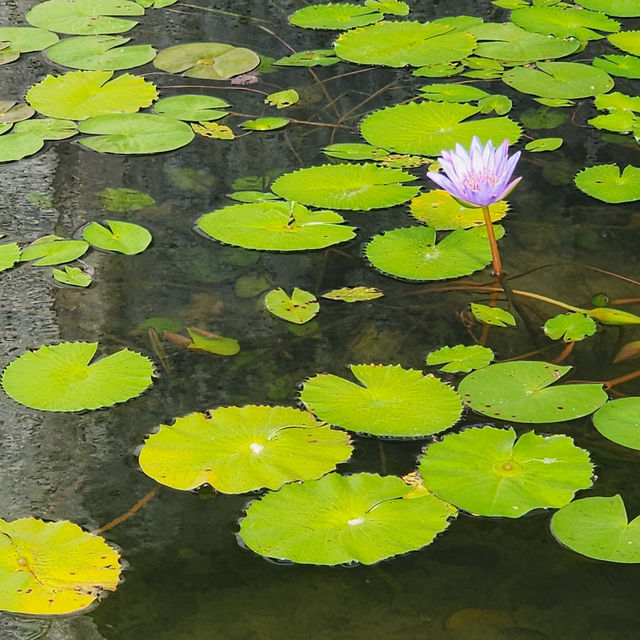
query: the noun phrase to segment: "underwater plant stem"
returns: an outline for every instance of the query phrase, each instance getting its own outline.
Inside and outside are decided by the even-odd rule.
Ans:
[[[561,363],[570,355],[574,348],[576,342],[568,342],[564,347],[560,353],[557,357],[551,360],[552,363],[557,364]]]
[[[502,266],[498,248],[488,206],[483,206],[482,209],[490,247],[491,251],[494,274],[496,277],[501,278],[503,274]]]
[[[254,17],[248,14],[245,15],[207,7],[180,2],[177,6],[182,6],[191,8],[198,9],[205,11],[217,13],[233,17],[243,18],[260,22],[271,23],[268,20]]]
[[[608,391],[613,387],[636,378],[640,377],[640,369],[632,372],[605,382],[603,383],[605,391]]]
[[[136,513],[154,497],[160,488],[157,486],[150,491],[140,500],[127,511],[118,517],[92,532],[92,533],[97,534],[102,533],[113,528],[131,517]]]

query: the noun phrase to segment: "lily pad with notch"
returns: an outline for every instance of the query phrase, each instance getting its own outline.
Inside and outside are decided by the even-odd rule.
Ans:
[[[333,565],[358,562],[367,565],[426,546],[449,525],[449,520],[457,515],[457,509],[428,493],[424,493],[417,497],[410,497],[413,489],[399,477],[360,473],[345,477],[332,472],[319,480],[285,485],[279,492],[271,493],[249,504],[246,515],[240,522],[239,537],[248,548],[266,557],[306,564]]]
[[[640,30],[626,30],[608,36],[609,42],[617,48],[634,55],[640,55]]]
[[[565,342],[573,342],[582,340],[587,337],[593,335],[596,331],[597,326],[594,320],[582,313],[573,312],[571,313],[561,314],[548,319],[544,325],[544,333],[553,340],[557,340],[561,339]]]
[[[578,188],[588,195],[608,203],[632,202],[640,199],[640,168],[628,164],[621,173],[619,166],[612,164],[605,164],[586,168],[580,171],[575,177],[575,183]]]
[[[419,471],[427,488],[440,498],[464,510],[476,515],[517,518],[534,509],[562,507],[571,501],[577,491],[591,487],[594,468],[587,451],[576,446],[570,437],[560,434],[545,437],[530,431],[523,434],[517,440],[514,428],[503,429],[485,426],[465,429],[461,432],[445,435],[442,440],[428,445],[419,461]]]
[[[205,413],[195,413],[176,419],[172,425],[161,425],[158,431],[148,436],[139,454],[139,462],[143,471],[158,482],[179,490],[191,490],[206,484],[223,493],[237,494],[264,488],[277,489],[287,482],[315,479],[334,469],[336,465],[349,459],[352,451],[349,435],[317,420],[307,412],[288,407],[247,405],[243,407],[221,407]]]
[[[358,5],[350,3],[331,3],[320,5],[311,5],[295,11],[289,18],[289,22],[298,27],[314,29],[343,30],[371,24],[383,19],[383,13],[366,5]]]
[[[202,122],[216,120],[228,115],[229,111],[224,110],[231,105],[224,100],[216,97],[204,95],[179,95],[158,100],[153,107],[156,114],[173,117],[180,120]]]
[[[640,397],[633,396],[613,400],[606,403],[593,415],[594,426],[603,436],[616,443],[633,449],[640,450]]]
[[[623,77],[633,79],[640,79],[640,57],[629,55],[618,55],[614,54],[594,58],[592,63],[594,67],[598,68],[614,76]]]
[[[42,137],[31,133],[7,133],[0,136],[0,162],[8,162],[18,160],[36,153],[45,145]]]
[[[34,260],[34,265],[39,266],[45,266],[56,265],[71,261],[80,257],[88,250],[89,246],[87,242],[80,240],[67,240],[54,236],[45,236],[35,241],[23,250],[20,259],[22,261],[27,261]]]
[[[458,390],[465,404],[478,413],[492,417],[526,423],[552,423],[570,420],[591,414],[606,402],[608,398],[600,383],[552,385],[570,371],[571,367],[535,361],[500,362],[471,373],[461,381]]]
[[[28,105],[24,103],[17,104],[13,101],[0,101],[0,124],[8,124],[15,123],[29,119],[34,115],[35,111]]]
[[[299,398],[309,410],[320,418],[348,430],[378,436],[403,437],[414,438],[440,432],[453,426],[459,420],[462,410],[460,398],[452,388],[437,378],[414,369],[406,369],[398,365],[348,365],[358,384],[331,374],[319,374],[305,381]]]
[[[59,40],[58,36],[50,31],[33,27],[0,27],[0,42],[2,46],[0,49],[0,65],[9,63],[19,58],[20,54],[23,53],[42,50],[54,44]]]
[[[116,252],[128,255],[140,253],[146,249],[153,238],[148,230],[141,226],[133,223],[120,221],[106,220],[109,229],[97,222],[92,222],[84,228],[82,234],[83,238],[93,246],[103,250]]]
[[[63,284],[84,288],[89,286],[92,281],[92,276],[78,267],[74,267],[69,265],[65,265],[64,269],[52,269],[52,275],[55,280]]]
[[[268,311],[274,315],[289,322],[297,324],[303,324],[314,318],[320,310],[320,306],[315,296],[309,292],[295,287],[290,297],[282,288],[277,288],[268,292],[265,297],[265,305]]]
[[[452,347],[446,346],[429,353],[426,359],[426,364],[432,366],[441,365],[438,370],[449,373],[468,372],[485,367],[491,363],[495,356],[492,350],[486,347],[479,345],[473,345],[469,346],[461,345],[456,345]]]

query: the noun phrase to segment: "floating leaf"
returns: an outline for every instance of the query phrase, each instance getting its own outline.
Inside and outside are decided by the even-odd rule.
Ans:
[[[0,101],[0,124],[16,123],[30,118],[34,115],[35,111],[25,103],[17,104],[11,101]]]
[[[151,61],[156,56],[156,50],[150,45],[139,45],[121,46],[130,41],[130,38],[104,35],[82,36],[65,39],[46,50],[46,55],[52,62],[68,67],[85,70],[116,70],[127,69],[143,65]]]
[[[323,248],[355,237],[355,228],[343,225],[344,219],[333,211],[321,211],[313,212],[302,205],[293,202],[271,201],[264,201],[250,204],[231,205],[204,215],[197,222],[197,226],[212,238],[230,244],[250,249],[282,251],[291,251]]]
[[[121,187],[119,188],[106,188],[96,194],[100,199],[100,205],[105,209],[109,211],[121,212],[136,211],[152,205],[156,202],[151,196],[138,190]]]
[[[567,99],[588,97],[607,92],[614,86],[614,81],[606,72],[592,66],[578,63],[556,62],[537,62],[537,69],[529,67],[515,67],[505,72],[502,78],[506,84],[521,92],[543,97]]]
[[[360,385],[331,374],[319,374],[305,381],[299,398],[308,409],[320,418],[348,430],[380,436],[405,437],[419,437],[443,431],[457,422],[462,410],[460,399],[454,390],[432,375],[424,376],[419,370],[405,369],[398,365],[369,365],[349,365],[353,375]]]
[[[95,247],[105,250],[131,255],[140,253],[146,249],[153,238],[148,230],[138,224],[120,221],[106,220],[109,229],[97,222],[93,222],[84,228],[82,235],[85,240]]]
[[[320,306],[315,296],[309,292],[295,287],[290,297],[282,288],[277,288],[266,294],[265,301],[265,306],[272,314],[282,319],[298,324],[304,324],[316,316],[320,309]]]
[[[502,327],[509,326],[516,326],[516,321],[513,315],[507,311],[497,307],[492,307],[487,305],[475,303],[470,303],[471,311],[474,317],[481,323]]]
[[[294,89],[290,89],[269,94],[264,101],[268,106],[274,106],[279,109],[285,108],[291,106],[299,101],[299,94]]]
[[[583,340],[585,337],[593,335],[596,331],[596,323],[590,318],[581,313],[568,313],[561,314],[547,320],[544,325],[544,333],[553,340],[557,340],[562,338],[564,342],[571,342]]]
[[[403,183],[415,180],[414,176],[401,170],[374,166],[370,164],[349,165],[344,164],[310,167],[280,176],[272,185],[272,191],[282,197],[311,206],[351,210],[366,210],[391,207],[405,202],[414,196],[419,191],[419,186],[405,186]]]
[[[532,152],[537,152],[552,151],[558,149],[563,143],[563,139],[559,137],[551,137],[547,138],[540,138],[530,142],[525,145],[525,150]]]
[[[384,294],[381,290],[375,287],[358,286],[356,287],[344,287],[332,290],[322,295],[323,298],[343,301],[349,303],[372,300],[383,296]]]
[[[4,45],[0,50],[0,64],[5,64],[13,61],[17,59],[21,53],[39,51],[48,47],[58,42],[59,38],[56,34],[46,30],[32,27],[0,27],[0,44]]]
[[[336,465],[349,459],[352,449],[348,435],[316,420],[308,413],[293,408],[278,406],[273,407],[248,405],[243,407],[222,407],[203,413],[195,413],[176,419],[173,425],[160,425],[159,431],[148,436],[139,456],[139,462],[143,471],[160,483],[181,490],[191,490],[206,483],[222,493],[243,493],[265,487],[275,490],[288,481],[314,479],[334,469]]]
[[[631,564],[640,562],[640,516],[628,523],[625,505],[619,494],[609,497],[588,497],[570,503],[554,515],[551,522],[551,531],[559,542],[574,551],[588,557],[606,561]]]
[[[253,191],[239,191],[228,194],[229,198],[240,202],[249,203],[253,203],[268,200],[278,200],[279,198],[274,194],[269,192]]]
[[[342,30],[374,23],[383,18],[383,13],[367,6],[345,3],[331,3],[322,5],[311,5],[295,11],[289,18],[289,23],[302,28]]]
[[[482,209],[477,207],[465,207],[445,190],[436,189],[419,195],[410,202],[410,211],[412,216],[430,227],[440,230],[464,229],[484,225],[484,220]],[[508,204],[504,201],[500,201],[489,206],[490,215],[493,222],[501,220],[506,214],[508,210]]]
[[[46,522],[33,518],[22,518],[9,522],[0,519],[0,609],[16,613],[38,615],[65,614],[81,610],[93,603],[104,589],[114,591],[117,587],[121,570],[119,554],[100,537],[82,530],[79,526],[68,521]]]
[[[637,125],[638,119],[634,112],[627,110],[615,110],[610,113],[603,115],[597,116],[588,120],[588,123],[597,128],[612,131],[626,133],[634,130]]]
[[[7,162],[17,160],[32,155],[41,149],[44,145],[44,141],[40,136],[29,133],[11,133],[0,136],[0,162]]]
[[[21,257],[21,261],[35,260],[34,265],[39,266],[47,266],[60,264],[74,260],[83,255],[87,250],[89,246],[87,242],[79,240],[63,240],[56,237],[45,237],[33,243],[22,251]]]
[[[2,375],[2,386],[7,394],[16,401],[29,407],[45,411],[78,411],[110,406],[140,395],[151,383],[153,366],[150,360],[138,353],[125,349],[100,359],[89,365],[97,350],[99,343],[67,342],[54,345],[45,345],[34,351],[27,352],[7,365]]]
[[[395,229],[376,236],[370,241],[365,250],[366,256],[373,266],[386,274],[404,279],[421,281],[446,279],[467,275],[484,268],[492,261],[485,227],[478,227],[467,230],[457,229],[436,244],[436,230],[430,227],[416,226]],[[495,226],[495,232],[498,239],[504,235],[503,227]]]
[[[79,120],[104,114],[123,113],[133,113],[144,107],[148,107],[157,97],[156,87],[142,78],[125,73],[112,80],[113,71],[73,71],[60,76],[48,76],[27,91],[26,98],[30,105],[44,115],[56,118]]]
[[[592,61],[593,66],[598,68],[612,75],[627,78],[636,79],[640,79],[640,58],[629,55],[606,55],[602,57],[597,57]]]
[[[629,448],[640,450],[640,397],[635,396],[616,399],[608,402],[595,412],[593,416],[593,421],[596,428],[602,435],[612,441]]]
[[[431,77],[436,78],[456,76],[464,68],[460,65],[455,63],[443,63],[439,64],[425,65],[414,70],[412,75],[418,77]]]
[[[476,47],[476,37],[465,31],[455,33],[450,25],[435,23],[422,23],[413,21],[397,22],[390,21],[356,29],[341,33],[334,45],[336,55],[348,61],[364,64],[375,64],[396,67],[412,66],[417,67],[458,61],[468,56]]]
[[[136,21],[113,16],[139,16],[144,14],[144,10],[138,3],[125,0],[49,0],[37,4],[28,11],[25,18],[31,25],[60,33],[79,35],[90,35],[120,33],[127,31],[137,25]]]
[[[69,138],[77,134],[78,130],[77,124],[68,120],[49,118],[36,118],[23,121],[16,124],[13,131],[17,134],[20,133],[31,134],[39,137],[44,140],[60,140]]]
[[[14,242],[12,243],[8,243],[0,244],[0,271],[3,271],[12,267],[19,261],[21,253],[20,247]]]
[[[251,50],[221,43],[190,43],[171,47],[160,51],[152,63],[156,68],[172,73],[180,73],[187,77],[210,79],[228,79],[248,72],[255,68],[260,62],[259,56]]]
[[[395,106],[376,111],[365,118],[361,125],[361,132],[366,141],[375,146],[399,153],[413,153],[434,156],[439,155],[443,149],[454,149],[456,142],[468,148],[473,137],[477,136],[484,145],[490,140],[498,143],[507,138],[513,144],[519,139],[521,132],[519,125],[507,117],[489,118],[466,120],[480,111],[479,107],[467,104],[452,104],[432,102],[424,102]]]
[[[375,160],[382,159],[388,156],[388,152],[384,149],[380,149],[364,143],[336,143],[323,148],[323,153],[331,157],[350,160]]]
[[[463,398],[464,402],[477,412],[491,417],[527,423],[559,422],[574,419],[592,413],[607,401],[607,395],[603,390],[601,384],[566,384],[550,386],[570,371],[571,367],[532,361],[518,361],[495,364],[471,373],[462,380],[457,391]]]
[[[291,122],[289,119],[280,117],[264,117],[245,121],[241,125],[244,129],[253,130],[274,130],[282,128]]]
[[[429,353],[426,359],[426,364],[431,366],[444,364],[438,370],[451,373],[467,372],[487,366],[494,358],[494,354],[492,350],[486,347],[479,345],[466,346],[464,345],[457,345],[452,347],[446,346]]]
[[[231,140],[235,139],[235,135],[231,129],[227,126],[212,122],[200,122],[196,124],[191,123],[191,127],[195,133],[207,138],[216,139]]]
[[[468,84],[448,84],[438,83],[420,87],[420,91],[425,99],[441,102],[447,102],[456,103],[476,101],[481,99],[490,95],[488,92]]]
[[[631,30],[625,31],[608,36],[609,42],[616,47],[624,51],[634,55],[640,55],[640,31],[636,30]]]
[[[293,66],[302,67],[325,66],[330,66],[340,62],[340,58],[336,57],[332,49],[318,49],[298,52],[286,57],[277,60],[272,64],[280,66]]]
[[[600,12],[617,17],[640,17],[640,0],[580,0],[576,3],[587,9]]]
[[[55,280],[64,284],[81,287],[86,287],[90,285],[93,277],[79,268],[66,265],[63,270],[54,268],[52,270],[52,274]]]
[[[640,316],[617,309],[607,307],[593,308],[585,313],[590,318],[594,318],[603,324],[623,326],[640,324]]]
[[[575,184],[582,191],[588,195],[608,203],[630,202],[640,199],[640,168],[628,164],[620,174],[620,167],[614,164],[606,164],[585,168],[575,176]]]
[[[185,123],[169,117],[149,114],[112,114],[90,118],[81,123],[79,127],[80,132],[87,134],[96,134],[92,137],[85,137],[80,140],[80,144],[96,151],[108,153],[133,154],[146,154],[163,152],[173,150],[186,145],[193,139],[194,135],[190,127]]]
[[[250,504],[245,517],[241,520],[239,536],[247,547],[263,556],[307,564],[334,565],[357,562],[368,565],[389,557],[418,549],[432,542],[436,535],[447,528],[449,519],[456,515],[456,509],[428,493],[408,500],[413,489],[397,477],[360,473],[345,477],[332,473],[316,481],[286,485],[278,492],[270,493]]]
[[[503,115],[511,111],[513,104],[509,97],[497,94],[487,96],[478,100],[478,106],[481,114],[486,114],[492,111],[499,115]]]
[[[181,95],[173,97],[164,98],[157,101],[154,106],[154,111],[160,115],[170,116],[181,120],[202,122],[216,120],[228,115],[228,111],[224,111],[223,109],[230,106],[226,101],[212,96],[200,95]]]
[[[561,434],[544,437],[531,431],[525,433],[517,440],[514,428],[502,429],[486,426],[481,428],[470,428],[458,433],[446,435],[442,440],[429,445],[421,459],[419,469],[426,487],[440,498],[476,515],[517,518],[534,509],[563,507],[572,499],[577,491],[591,486],[593,471],[588,452],[576,446],[571,438]]]
[[[230,356],[235,355],[240,351],[240,346],[237,340],[211,333],[195,327],[188,327],[187,331],[191,339],[191,344],[187,345],[189,349],[211,353],[218,355]]]

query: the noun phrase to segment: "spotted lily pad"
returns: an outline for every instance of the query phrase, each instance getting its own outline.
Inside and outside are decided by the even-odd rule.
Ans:
[[[87,118],[104,114],[123,113],[133,113],[144,107],[148,107],[157,97],[156,87],[142,78],[125,73],[112,80],[113,71],[73,71],[60,76],[48,76],[27,91],[26,98],[30,105],[39,112],[50,117],[77,120],[83,120]]]
[[[603,436],[616,443],[634,449],[640,450],[640,397],[635,396],[616,399],[605,404],[594,414],[593,421],[596,428]]]
[[[176,419],[173,425],[160,425],[159,431],[148,436],[139,456],[139,462],[143,471],[160,483],[181,490],[191,490],[206,483],[222,493],[242,493],[262,488],[276,489],[289,481],[314,479],[334,469],[336,465],[349,459],[352,449],[348,434],[331,428],[307,413],[290,407],[277,406],[273,407],[248,405],[243,407],[223,407],[204,413],[195,413]]]
[[[206,121],[208,122],[199,122],[198,124],[192,123],[191,127],[194,132],[204,137],[212,139],[232,140],[235,139],[235,135],[230,127],[213,122]]]
[[[375,287],[358,286],[356,287],[344,287],[332,290],[322,295],[323,298],[334,300],[340,300],[349,303],[372,300],[383,296],[384,294],[381,290]]]
[[[154,111],[160,115],[170,116],[181,120],[202,122],[216,120],[228,115],[228,111],[223,110],[231,105],[224,100],[216,97],[204,95],[180,95],[158,100],[154,106]]]
[[[551,385],[569,372],[572,367],[534,361],[517,361],[494,364],[471,373],[462,380],[458,388],[458,392],[466,404],[479,413],[496,418],[527,423],[559,422],[574,419],[592,413],[607,401],[607,395],[603,390],[601,384],[571,384]]]
[[[25,261],[34,260],[34,265],[39,266],[47,266],[60,264],[74,260],[82,256],[87,250],[89,246],[87,242],[80,240],[66,240],[53,236],[47,236],[37,240],[23,250],[21,256],[21,261]]]
[[[343,225],[344,219],[338,214],[332,211],[312,211],[300,204],[294,202],[272,201],[262,201],[254,203],[232,205],[203,215],[196,223],[198,228],[211,237],[222,242],[250,249],[280,251],[292,251],[322,248],[351,239],[355,236],[355,228]]]
[[[84,531],[77,525],[68,521],[46,522],[33,518],[23,518],[13,521],[0,520],[0,609],[16,613],[42,615],[65,614],[81,610],[93,603],[105,590],[113,591],[117,588],[121,570],[119,553],[107,544],[103,538]]]
[[[557,340],[562,338],[564,342],[570,342],[579,341],[588,336],[593,335],[596,331],[596,324],[593,319],[581,313],[568,313],[561,314],[547,320],[544,325],[544,332],[550,339]]]
[[[153,366],[150,360],[138,353],[125,349],[100,359],[89,365],[97,350],[99,343],[67,342],[54,345],[44,345],[37,350],[27,352],[10,363],[2,373],[2,386],[7,394],[16,401],[29,407],[45,411],[80,411],[86,409],[95,409],[112,405],[140,395],[151,383]]]
[[[274,106],[278,109],[286,108],[295,104],[299,101],[299,94],[293,89],[286,90],[280,91],[266,95],[264,102],[270,106]]]
[[[588,452],[576,446],[571,438],[561,434],[545,437],[530,431],[525,433],[517,440],[514,428],[502,429],[486,426],[447,435],[441,440],[430,444],[420,460],[419,469],[426,487],[440,498],[476,515],[517,518],[534,509],[563,507],[572,499],[577,491],[591,486],[594,467],[590,461]]]
[[[640,168],[628,164],[621,173],[619,167],[613,163],[585,168],[575,176],[575,185],[586,194],[605,202],[612,203],[630,202],[640,199]]]
[[[460,417],[462,408],[460,399],[454,390],[434,376],[424,375],[419,370],[405,369],[398,365],[348,365],[358,384],[331,374],[319,374],[305,381],[299,398],[308,409],[321,419],[349,430],[373,435],[399,437],[418,437],[443,431],[455,424]]]
[[[420,186],[405,186],[403,183],[415,180],[414,176],[401,170],[375,166],[370,164],[338,164],[310,167],[280,176],[272,185],[272,191],[282,197],[311,206],[351,210],[365,210],[390,207],[405,202],[417,194]]]
[[[156,68],[172,73],[181,73],[187,77],[210,79],[228,79],[252,70],[260,63],[260,58],[256,53],[248,49],[221,43],[190,43],[171,47],[160,51],[152,63]]]
[[[447,528],[449,521],[458,512],[452,506],[427,493],[411,498],[412,489],[398,477],[360,473],[346,477],[333,473],[318,480],[286,485],[278,492],[270,493],[249,505],[245,518],[241,519],[239,536],[247,547],[259,554],[267,557],[307,564],[332,565],[357,562],[368,565],[390,557],[420,548],[432,542],[436,535]]]
[[[456,345],[452,347],[446,346],[429,353],[426,359],[426,364],[431,366],[440,365],[439,370],[450,373],[467,372],[485,367],[494,359],[494,354],[492,350],[486,347],[479,345],[466,346],[464,345]]]
[[[395,106],[376,111],[364,119],[361,125],[361,134],[372,145],[398,153],[411,153],[436,156],[443,150],[453,149],[458,142],[467,149],[476,135],[484,145],[490,140],[497,143],[507,139],[513,144],[520,138],[521,130],[519,125],[507,117],[487,118],[467,120],[480,112],[480,107],[468,104],[453,104],[433,102],[424,102]]]
[[[282,288],[277,288],[268,292],[265,298],[265,307],[275,316],[296,324],[304,324],[316,316],[320,309],[320,307],[315,296],[309,292],[295,287],[290,297]]]
[[[491,263],[491,255],[485,227],[476,227],[468,230],[457,229],[436,244],[436,231],[433,227],[416,226],[395,229],[376,236],[369,242],[365,249],[366,256],[373,266],[386,274],[404,279],[422,281],[447,279],[467,275],[484,268]],[[504,229],[500,226],[495,226],[495,234],[498,239],[504,235]]]
[[[574,551],[588,557],[611,562],[631,564],[640,563],[640,516],[629,522],[624,503],[620,495],[617,494],[611,497],[589,497],[572,502],[553,515],[551,523],[551,531],[559,542]]]

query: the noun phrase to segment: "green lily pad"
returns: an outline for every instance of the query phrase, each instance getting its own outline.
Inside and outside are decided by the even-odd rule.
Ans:
[[[412,75],[416,77],[442,78],[447,77],[451,77],[459,74],[464,68],[462,65],[455,63],[443,63],[441,64],[425,65],[413,70]]]
[[[593,61],[592,65],[614,76],[636,79],[640,79],[640,58],[632,55],[606,55],[602,57],[596,57]]]
[[[532,152],[537,152],[552,151],[558,149],[563,143],[563,138],[559,137],[550,137],[546,138],[540,138],[530,142],[525,145],[525,150]]]
[[[43,140],[60,140],[70,138],[78,133],[78,128],[76,123],[68,120],[53,118],[36,118],[27,120],[17,123],[14,127],[13,132],[17,134],[31,134],[39,137]]]
[[[438,83],[420,87],[420,91],[425,99],[434,101],[455,103],[477,101],[490,95],[489,93],[472,85],[462,84],[450,84]]]
[[[583,340],[585,337],[593,335],[596,331],[596,324],[593,319],[581,313],[568,313],[561,314],[547,320],[544,325],[544,332],[550,339],[557,340],[562,338],[564,342],[571,342]]]
[[[100,199],[100,205],[108,211],[121,212],[136,211],[152,205],[156,202],[150,195],[135,189],[121,187],[117,188],[106,188],[96,194]]]
[[[640,168],[628,164],[621,173],[619,167],[613,163],[585,168],[576,175],[574,180],[577,187],[588,195],[608,203],[630,202],[640,199]]]
[[[480,323],[502,327],[509,326],[516,326],[516,321],[513,315],[507,311],[498,307],[492,307],[487,305],[475,303],[471,303],[470,306],[472,314]]]
[[[398,365],[348,365],[358,384],[331,374],[319,374],[305,381],[299,398],[310,411],[321,419],[351,431],[379,436],[404,437],[419,437],[440,432],[453,426],[460,418],[462,407],[460,399],[454,390],[438,379],[414,369],[405,369]]]
[[[561,62],[537,62],[537,69],[529,67],[515,67],[505,72],[502,78],[506,84],[521,92],[543,97],[569,99],[593,96],[609,91],[614,85],[614,81],[605,71],[586,64]]]
[[[286,57],[278,59],[273,64],[279,66],[309,67],[318,66],[331,66],[341,61],[340,58],[336,57],[332,49],[319,49],[315,50],[311,50],[298,52]]]
[[[383,296],[384,294],[381,290],[375,287],[358,286],[356,287],[344,287],[332,290],[322,295],[323,298],[343,301],[349,303],[372,300]]]
[[[148,436],[139,456],[139,462],[143,471],[158,482],[176,489],[189,490],[207,483],[219,492],[237,494],[264,488],[276,489],[289,481],[314,479],[334,469],[336,465],[349,459],[352,451],[348,434],[331,428],[307,413],[290,407],[277,406],[273,407],[248,405],[243,407],[222,407],[203,413],[195,413],[176,419],[173,425],[160,425],[159,431]]]
[[[138,353],[125,349],[102,358],[92,364],[88,364],[96,354],[98,343],[68,342],[54,345],[45,345],[34,351],[26,352],[7,366],[2,375],[2,387],[8,395],[19,403],[38,410],[67,412],[111,406],[137,396],[150,386],[153,373],[153,364],[149,359]]]
[[[628,110],[614,110],[612,112],[589,119],[588,123],[597,128],[605,130],[626,133],[634,130],[638,122],[638,116],[634,113]]]
[[[410,206],[411,215],[428,226],[440,230],[464,229],[484,225],[484,218],[481,207],[466,207],[461,204],[445,190],[436,189],[419,195],[411,201]],[[507,213],[509,207],[505,200],[489,205],[490,218],[494,222],[501,220]]]
[[[386,150],[374,147],[370,145],[362,143],[336,143],[323,148],[323,153],[331,157],[349,160],[375,160],[382,159],[388,156],[388,152]]]
[[[426,364],[431,366],[438,365],[445,365],[438,368],[440,371],[452,373],[467,372],[485,367],[494,359],[494,354],[492,350],[486,347],[479,345],[466,346],[464,345],[456,345],[452,347],[446,346],[429,353],[426,359]]]
[[[621,496],[617,494],[611,497],[588,497],[570,503],[555,514],[551,521],[551,531],[559,542],[575,552],[594,559],[628,564],[640,562],[640,516],[628,523],[625,506]]]
[[[280,176],[272,185],[272,191],[282,197],[311,206],[351,210],[367,210],[391,207],[405,202],[416,195],[420,186],[405,186],[403,183],[415,180],[414,176],[401,170],[375,166],[370,164],[338,164],[310,167]]]
[[[513,104],[510,98],[503,95],[497,94],[495,95],[490,95],[480,99],[477,103],[481,113],[486,114],[492,111],[499,115],[503,115],[511,111]]]
[[[160,99],[154,104],[154,112],[160,115],[170,116],[180,120],[202,122],[216,120],[229,114],[224,109],[230,106],[225,100],[211,96],[203,95],[180,95],[172,97]]]
[[[117,112],[134,113],[141,108],[148,107],[157,97],[156,87],[142,78],[125,73],[112,80],[113,71],[73,71],[60,76],[48,76],[27,91],[26,98],[30,105],[39,112],[49,117],[76,120],[83,120],[90,117]]]
[[[479,113],[480,108],[469,104],[455,104],[432,102],[425,102],[394,106],[373,112],[362,121],[361,134],[369,144],[398,153],[412,153],[433,156],[439,155],[443,149],[453,149],[458,142],[467,149],[476,135],[484,145],[491,139],[497,144],[506,138],[513,144],[520,138],[521,130],[519,125],[507,117],[487,118],[468,120],[471,116]]]
[[[640,17],[640,0],[578,0],[576,4],[591,10],[601,12],[608,15],[618,17]]]
[[[584,41],[595,40],[604,37],[599,31],[610,32],[617,32],[620,28],[619,23],[601,13],[575,8],[547,7],[534,6],[514,10],[511,14],[511,21],[526,30],[547,35],[552,35],[562,39],[572,37]]]
[[[241,122],[241,127],[248,130],[267,131],[279,129],[284,127],[290,123],[289,118],[275,117],[264,117]]]
[[[440,64],[458,61],[470,55],[476,46],[476,38],[466,31],[455,32],[451,25],[408,21],[400,22],[390,21],[354,29],[340,34],[334,45],[335,54],[344,60],[364,64],[375,64],[396,67],[412,66],[419,67],[426,65]]]
[[[494,364],[466,376],[459,385],[458,391],[465,403],[478,413],[496,418],[526,423],[538,423],[566,421],[591,414],[608,400],[607,395],[603,390],[601,384],[566,384],[550,386],[570,371],[571,367],[536,361],[518,361]]]
[[[46,55],[52,62],[68,67],[85,70],[116,70],[127,69],[143,65],[151,61],[156,56],[156,50],[150,45],[138,45],[122,46],[129,42],[131,38],[105,35],[98,35],[94,36],[79,36],[65,39],[47,49]]]
[[[577,491],[591,486],[594,468],[589,458],[589,453],[575,445],[570,437],[561,434],[544,437],[531,431],[525,433],[517,440],[514,428],[503,429],[486,426],[481,428],[470,428],[461,432],[447,435],[440,441],[430,444],[420,460],[419,469],[426,487],[440,498],[476,515],[517,518],[534,509],[563,507],[572,499]]]
[[[624,31],[608,36],[609,42],[616,47],[628,53],[635,55],[640,55],[640,30],[630,30],[628,31]]]
[[[260,62],[259,56],[251,50],[221,43],[192,43],[170,47],[159,52],[153,62],[156,68],[172,73],[180,73],[187,77],[207,79],[227,79],[253,70]]]
[[[240,345],[236,339],[213,334],[194,327],[187,327],[187,332],[191,340],[191,344],[186,348],[197,351],[201,351],[218,355],[230,356],[235,355],[240,352]]]
[[[3,60],[4,56],[10,57],[14,54],[16,60],[20,53],[43,50],[59,41],[58,35],[47,30],[31,27],[0,27],[0,43],[8,43],[7,47],[0,50],[0,65],[13,60]]]
[[[84,228],[82,235],[85,240],[95,247],[109,251],[113,251],[127,255],[132,255],[143,252],[151,242],[152,237],[148,230],[138,224],[120,221],[106,220],[109,229],[97,222],[93,222]]]
[[[3,271],[12,267],[19,261],[21,253],[20,247],[17,243],[13,242],[9,243],[0,244],[0,271]]]
[[[376,236],[370,241],[365,250],[366,256],[373,266],[386,274],[404,279],[422,281],[447,279],[467,275],[484,268],[491,263],[491,255],[485,227],[476,227],[468,230],[457,229],[436,244],[436,231],[433,227],[416,226],[395,229]],[[504,235],[504,229],[500,226],[495,226],[495,234],[498,239]]]
[[[618,92],[611,92],[613,93],[602,94],[595,97],[594,102],[597,109],[601,110],[616,111],[630,111],[640,113],[640,96],[631,96]]]
[[[300,204],[294,202],[272,201],[263,201],[255,203],[232,205],[204,215],[196,223],[198,228],[211,237],[222,242],[250,249],[281,251],[295,251],[321,248],[349,240],[355,236],[355,228],[341,224],[345,221],[340,215],[332,211],[312,211]]]
[[[268,200],[278,200],[279,198],[275,194],[268,192],[255,191],[251,190],[244,191],[239,191],[228,194],[228,197],[239,202],[248,203],[253,203]]]
[[[289,22],[296,26],[304,28],[339,30],[372,24],[382,19],[384,14],[366,6],[346,3],[330,3],[322,5],[311,5],[295,11],[289,18]]]
[[[127,31],[137,25],[136,21],[112,16],[139,16],[144,14],[144,10],[138,3],[125,0],[49,0],[37,4],[28,11],[25,17],[26,21],[33,26],[61,33],[76,35],[90,35],[120,33]]]
[[[47,266],[60,264],[74,260],[82,256],[87,250],[89,246],[87,242],[80,240],[65,240],[61,239],[55,237],[44,237],[34,242],[22,251],[21,257],[21,261],[35,260],[34,265],[39,266]]]
[[[82,122],[79,127],[80,133],[91,134],[96,134],[92,137],[85,137],[80,140],[80,144],[96,151],[109,153],[132,154],[146,154],[170,151],[186,145],[194,138],[194,133],[187,124],[170,117],[150,114],[111,114],[90,118]]]
[[[90,285],[93,277],[79,268],[66,265],[63,270],[54,268],[52,270],[52,274],[55,280],[64,284],[81,287],[86,287]]]
[[[7,162],[17,160],[34,154],[44,146],[44,141],[40,136],[29,133],[9,133],[0,136],[0,162]]]
[[[629,448],[640,450],[640,397],[626,397],[607,402],[593,415],[593,421],[596,428],[602,435],[612,441]]]
[[[447,528],[449,521],[457,512],[452,506],[427,493],[411,498],[411,489],[398,477],[360,473],[345,477],[332,472],[319,480],[285,485],[280,491],[268,494],[250,504],[245,517],[241,520],[239,536],[248,548],[263,556],[305,564],[334,565],[357,562],[368,565],[393,556],[418,549],[432,542],[436,535]]]
[[[299,101],[299,94],[293,89],[289,89],[269,94],[264,100],[265,104],[270,106],[274,106],[279,109],[285,108],[291,106]]]
[[[320,306],[315,296],[309,292],[295,287],[290,297],[282,288],[277,288],[266,294],[265,301],[265,305],[268,311],[280,318],[296,324],[304,324],[316,316],[320,309]]]

